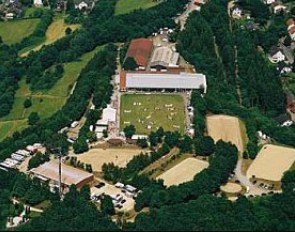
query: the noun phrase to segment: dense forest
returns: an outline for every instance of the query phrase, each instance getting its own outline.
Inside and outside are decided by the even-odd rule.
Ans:
[[[17,60],[17,51],[11,47],[8,46],[3,43],[0,36],[0,109],[1,107],[0,113],[0,117],[7,115],[10,111],[13,105],[15,92],[19,84],[17,84],[21,77],[23,72],[22,66]]]

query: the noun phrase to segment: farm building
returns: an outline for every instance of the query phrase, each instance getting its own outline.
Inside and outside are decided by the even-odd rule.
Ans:
[[[145,70],[149,60],[149,58],[152,52],[153,48],[153,43],[151,40],[143,38],[138,38],[140,39],[136,39],[132,40],[129,46],[126,57],[130,57],[134,58],[140,70]]]
[[[151,68],[156,68],[157,70],[169,67],[170,66],[177,67],[177,65],[179,58],[179,53],[173,51],[171,48],[167,47],[159,47],[155,48],[152,56],[150,64]]]
[[[102,118],[97,121],[96,124],[96,125],[101,126],[101,125],[103,126],[107,126],[109,123],[116,122],[116,118],[117,110],[113,108],[109,105],[107,105],[107,108],[103,109],[102,116]]]
[[[161,90],[166,89],[179,90],[204,89],[204,92],[206,92],[207,85],[206,82],[206,76],[202,74],[191,73],[187,73],[181,72],[177,74],[173,73],[149,73],[127,72],[120,72],[120,91],[128,91],[129,89],[148,90],[159,89]]]
[[[62,169],[61,180],[64,189],[66,189],[73,184],[78,188],[80,188],[87,184],[89,184],[94,179],[93,174],[62,164],[61,171]],[[49,185],[52,186],[58,186],[59,180],[59,162],[55,161],[50,161],[43,164],[36,168],[31,169],[30,171],[30,175],[34,177],[36,177],[42,180],[43,181],[49,181]]]

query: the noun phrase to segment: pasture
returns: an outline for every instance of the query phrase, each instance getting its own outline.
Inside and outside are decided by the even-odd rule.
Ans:
[[[115,10],[115,15],[126,14],[133,11],[137,9],[146,9],[155,6],[161,2],[161,0],[119,0],[116,5]]]
[[[255,159],[249,168],[247,172],[247,176],[250,180],[254,175],[256,179],[278,182],[282,179],[284,172],[290,169],[295,161],[295,149],[276,145],[267,144],[262,147]]]
[[[81,25],[79,24],[74,24],[68,25],[64,23],[64,18],[59,17],[55,17],[53,22],[51,23],[47,29],[45,39],[42,43],[34,46],[32,46],[25,48],[21,51],[20,52],[20,56],[23,57],[27,56],[31,51],[37,51],[41,49],[43,47],[42,46],[51,44],[58,40],[66,35],[65,32],[66,28],[71,28],[73,32],[74,31],[80,28]]]
[[[41,119],[49,117],[53,114],[65,104],[68,96],[76,81],[81,71],[93,57],[97,51],[98,51],[103,47],[98,47],[90,52],[85,54],[81,57],[79,61],[75,61],[64,64],[64,73],[62,78],[58,80],[56,84],[50,90],[46,91],[34,92],[30,91],[29,87],[26,83],[25,79],[22,79],[19,83],[19,88],[16,92],[13,108],[7,116],[0,118],[0,131],[1,133],[0,140],[12,134],[14,131],[23,129],[27,124],[27,118],[31,112],[38,112]],[[28,98],[30,98],[32,102],[32,106],[26,109],[24,108],[23,103]],[[22,127],[14,126],[16,123],[16,126],[20,120],[22,123]],[[9,123],[12,126],[8,126]]]
[[[164,185],[168,187],[173,185],[177,185],[190,181],[192,181],[195,175],[199,173],[203,170],[207,168],[209,165],[209,163],[195,158],[187,158],[180,163],[165,172],[156,178],[157,179],[163,179],[164,181]]]
[[[136,134],[148,134],[152,131],[158,130],[156,129],[161,126],[166,131],[179,131],[182,135],[185,131],[186,120],[184,100],[182,96],[175,94],[125,94],[121,96],[120,119],[120,129],[123,130],[127,126],[133,124],[136,128]]]
[[[245,149],[245,145],[247,141],[246,129],[245,128],[244,124],[236,117],[225,115],[209,115],[211,116],[207,116],[207,127],[208,135],[212,137],[213,138],[215,142],[221,139],[222,140],[226,142],[230,142],[236,145],[238,149],[241,154]]]
[[[37,25],[40,21],[40,19],[23,19],[21,20],[17,20],[2,22],[0,22],[0,35],[5,43],[9,44],[9,45],[21,42],[24,38],[32,34],[34,31]]]

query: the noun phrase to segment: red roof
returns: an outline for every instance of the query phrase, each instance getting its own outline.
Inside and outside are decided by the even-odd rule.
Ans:
[[[295,113],[295,103],[291,108],[290,106],[290,111],[293,113]]]
[[[290,27],[289,33],[291,34],[295,33],[295,27],[294,25],[291,29]]]
[[[126,87],[126,72],[122,71],[120,73],[120,89],[121,91],[125,91]]]
[[[292,19],[288,19],[286,23],[288,26],[293,25],[294,24],[294,20]]]
[[[153,43],[151,40],[143,38],[138,38],[140,39],[136,39],[132,40],[130,44],[127,52],[127,56],[129,57],[133,57],[138,65],[146,67],[148,62],[148,60],[153,48]]]

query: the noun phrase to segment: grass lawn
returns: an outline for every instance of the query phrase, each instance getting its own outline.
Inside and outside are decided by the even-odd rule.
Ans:
[[[152,7],[160,3],[162,1],[152,0],[119,0],[116,5],[115,10],[115,15],[125,14],[140,8],[145,9]]]
[[[10,135],[17,130],[19,131],[27,126],[27,119],[31,112],[38,112],[42,119],[49,117],[64,105],[71,90],[79,75],[81,71],[91,59],[102,47],[98,47],[90,52],[85,54],[81,57],[79,61],[67,63],[64,66],[65,71],[63,77],[55,84],[51,90],[42,92],[31,92],[25,80],[23,78],[19,83],[19,88],[16,93],[14,102],[13,107],[11,111],[7,116],[0,118],[0,140],[1,140]],[[32,102],[32,106],[26,110],[23,105],[26,98],[31,98]]]
[[[46,32],[46,39],[42,41],[36,45],[25,48],[22,50],[21,50],[19,54],[23,57],[28,55],[30,51],[37,51],[41,49],[43,45],[47,45],[53,43],[59,39],[65,36],[65,31],[67,27],[71,28],[73,31],[78,29],[81,25],[80,24],[76,24],[68,25],[64,23],[64,18],[60,16],[58,16],[54,18],[54,20],[49,26]]]
[[[10,44],[18,43],[19,42],[24,38],[32,34],[40,20],[41,19],[24,19],[22,20],[16,20],[4,22],[0,22],[0,35],[5,43]]]
[[[0,141],[1,141],[7,137],[7,136],[11,136],[15,131],[19,131],[25,128],[27,123],[27,120],[25,119],[26,120],[9,121],[0,121]]]
[[[162,126],[165,131],[178,131],[183,134],[185,131],[186,120],[185,115],[185,107],[183,98],[179,95],[175,94],[125,94],[121,96],[120,126],[121,130],[128,125],[133,124],[136,128],[136,134],[148,134],[152,131],[155,131],[158,127]],[[148,128],[149,125],[152,128]]]

